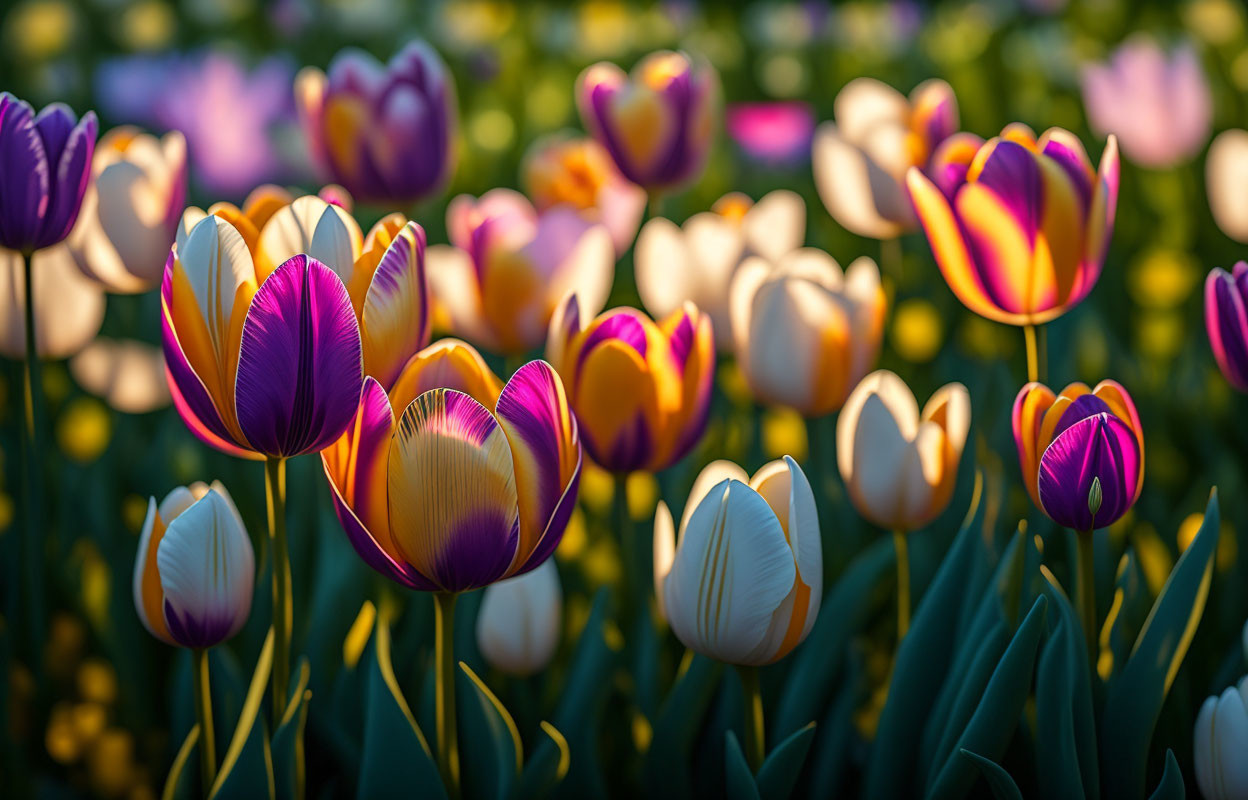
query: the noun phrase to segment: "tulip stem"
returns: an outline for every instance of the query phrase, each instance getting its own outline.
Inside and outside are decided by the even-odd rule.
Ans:
[[[641,578],[638,551],[638,544],[628,505],[627,490],[628,473],[620,473],[615,476],[615,488],[613,501],[614,523],[620,544],[624,583],[621,597],[620,612],[624,618],[631,620],[634,610],[646,600]]]
[[[457,594],[452,592],[438,592],[434,594],[435,604],[435,677],[436,689],[435,710],[438,745],[438,767],[449,795],[454,800],[460,796],[459,772],[453,643],[454,610]]]
[[[284,715],[288,696],[289,658],[293,612],[291,593],[291,575],[286,526],[286,458],[271,458],[265,461],[266,502],[272,558],[274,657],[271,679],[272,709],[275,730]]]
[[[39,439],[42,426],[42,408],[41,363],[36,341],[36,316],[32,278],[33,252],[24,252],[24,312],[25,354],[23,369],[23,403],[24,421],[22,447],[25,462],[22,477],[25,490],[25,538],[22,548],[25,558],[25,580],[27,591],[25,614],[29,624],[30,668],[42,677],[43,638],[46,629],[44,615],[44,543],[47,539],[44,517],[44,475],[40,458],[42,449]]]
[[[1039,380],[1039,363],[1037,341],[1037,331],[1034,325],[1028,324],[1023,326],[1027,363],[1027,373],[1029,382],[1034,382]]]
[[[910,575],[908,553],[908,546],[905,531],[898,529],[893,531],[893,538],[896,559],[898,591],[897,622],[897,638],[899,645],[908,631],[911,607],[910,594]]]
[[[1095,679],[1097,659],[1097,630],[1095,603],[1094,550],[1093,530],[1081,533],[1076,532],[1077,548],[1076,573],[1077,583],[1077,604],[1084,633],[1091,676]]]
[[[738,665],[737,669],[744,689],[745,741],[745,754],[752,771],[756,774],[763,763],[765,755],[765,741],[764,714],[758,670],[755,666]]]
[[[880,267],[882,272],[893,277],[899,285],[903,282],[903,257],[900,237],[880,239]]]
[[[216,779],[216,758],[209,669],[209,651],[205,648],[194,648],[192,652],[196,720],[200,730],[201,777],[204,798],[209,796]]]

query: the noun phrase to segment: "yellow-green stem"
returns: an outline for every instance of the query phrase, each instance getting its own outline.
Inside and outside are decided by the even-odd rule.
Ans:
[[[201,776],[204,797],[208,797],[216,778],[216,763],[215,744],[211,698],[209,664],[209,651],[205,648],[196,648],[192,651],[195,712],[200,731]]]
[[[272,560],[274,656],[271,678],[272,715],[275,730],[283,716],[288,698],[289,658],[293,612],[291,593],[291,577],[286,526],[286,460],[282,458],[268,458],[265,464],[266,501]]]
[[[438,766],[448,793],[453,800],[460,796],[460,777],[458,751],[453,644],[454,609],[458,593],[446,592],[434,593],[435,605],[435,680],[436,688],[435,711],[438,746]]]
[[[744,689],[745,754],[752,771],[757,773],[763,763],[765,755],[765,742],[764,713],[758,671],[758,667],[738,665],[737,669]]]
[[[897,616],[897,630],[898,644],[907,633],[910,619],[910,576],[908,554],[908,546],[905,532],[899,529],[893,531],[897,572],[898,595]]]
[[[1028,381],[1033,382],[1039,380],[1039,363],[1037,343],[1037,334],[1035,325],[1028,324],[1023,326],[1026,352]]]
[[[1092,678],[1096,676],[1097,651],[1097,625],[1095,599],[1094,558],[1094,543],[1092,531],[1076,532],[1077,550],[1076,572],[1077,576],[1077,605],[1084,632]]]
[[[620,546],[623,575],[623,584],[620,607],[622,618],[631,619],[635,611],[644,605],[646,601],[638,555],[638,544],[628,505],[627,492],[628,473],[620,473],[615,476],[615,487],[613,505],[614,518],[613,522]]]
[[[28,640],[30,666],[37,675],[42,676],[43,639],[46,629],[44,614],[44,545],[47,535],[44,518],[44,476],[39,438],[42,424],[42,410],[41,363],[36,340],[36,318],[32,277],[33,251],[23,254],[24,278],[24,311],[25,357],[23,368],[23,392],[22,397],[24,422],[21,443],[24,460],[22,480],[25,491],[25,514],[24,537],[21,548],[25,559],[24,576],[26,591],[24,615],[29,623]]]

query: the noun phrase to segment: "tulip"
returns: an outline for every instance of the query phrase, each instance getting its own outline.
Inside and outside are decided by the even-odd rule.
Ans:
[[[552,319],[546,355],[561,377],[571,405],[581,425],[586,449],[596,464],[620,475],[636,470],[659,471],[675,463],[693,448],[704,432],[708,419],[715,360],[710,319],[689,302],[657,324],[635,308],[616,308],[586,322],[580,311],[579,299],[572,294]]]
[[[1243,755],[1248,746],[1248,677],[1244,677],[1239,683],[1224,690],[1221,695],[1207,697],[1198,714],[1193,735],[1193,757],[1197,783],[1205,800],[1245,800],[1248,796],[1248,764]]]
[[[880,350],[886,301],[875,262],[865,256],[854,261],[844,275],[835,260],[823,251],[807,248],[791,252],[773,265],[757,258],[748,260],[734,278],[730,292],[737,360],[751,392],[763,403],[790,407],[811,418],[822,416],[842,407],[852,389],[874,364]]]
[[[791,165],[809,156],[815,124],[814,114],[810,104],[798,101],[747,103],[730,104],[726,110],[725,126],[730,136],[749,157],[764,164],[775,165]]]
[[[111,408],[130,414],[141,414],[169,406],[171,398],[166,378],[164,361],[160,348],[140,341],[126,339],[120,340],[99,337],[69,361],[70,373],[81,387],[90,393],[105,400]]]
[[[750,479],[738,465],[721,460],[708,465],[697,478],[686,504],[677,539],[670,510],[661,502],[655,518],[654,575],[659,606],[680,641],[696,652],[740,667],[746,691],[746,748],[753,764],[761,764],[764,750],[762,707],[755,667],[778,661],[804,640],[814,626],[822,595],[822,555],[819,523],[814,495],[803,472],[791,457],[766,464]]]
[[[384,66],[367,53],[354,49],[344,50],[333,59],[327,75],[314,67],[304,68],[295,79],[295,93],[300,119],[313,156],[326,173],[360,199],[373,203],[409,204],[438,192],[453,171],[456,118],[455,90],[449,70],[432,48],[420,40],[408,44]]]
[[[647,311],[655,316],[666,316],[681,308],[685,302],[692,302],[711,317],[719,350],[730,352],[734,342],[730,311],[729,286],[745,261],[756,256],[768,263],[774,263],[803,244],[806,230],[806,208],[800,196],[788,190],[778,190],[765,195],[756,203],[740,193],[725,194],[709,211],[696,214],[679,227],[665,218],[657,217],[647,222],[637,240],[634,256],[637,287]]]
[[[44,359],[63,359],[78,353],[92,341],[103,323],[107,299],[102,288],[81,273],[67,245],[61,243],[35,252],[32,266],[35,339],[37,355]],[[0,354],[13,359],[22,359],[26,351],[26,333],[24,308],[25,278],[21,253],[0,248]]]
[[[1233,129],[1222,132],[1214,138],[1206,157],[1205,176],[1208,199],[1212,214],[1217,224],[1224,234],[1240,243],[1248,243],[1248,163],[1248,131]]]
[[[1083,98],[1091,127],[1099,136],[1114,134],[1119,138],[1124,156],[1145,167],[1166,168],[1189,160],[1197,154],[1209,137],[1212,120],[1213,104],[1210,89],[1196,53],[1190,45],[1180,46],[1168,54],[1150,37],[1137,34],[1116,49],[1107,63],[1085,65],[1082,77]]]
[[[541,345],[555,308],[569,292],[575,292],[594,314],[605,305],[614,276],[614,252],[609,232],[603,225],[590,222],[574,209],[561,205],[539,215],[523,195],[508,189],[494,189],[476,200],[465,195],[454,198],[447,210],[447,226],[452,247],[430,247],[430,277],[435,298],[447,316],[454,333],[486,349],[509,356],[522,355]]]
[[[530,147],[522,166],[522,176],[526,192],[540,213],[564,204],[578,210],[588,221],[603,224],[609,230],[617,259],[626,251],[636,235],[646,204],[646,196],[643,190],[623,177],[604,148],[591,138],[556,134],[539,140]]]
[[[486,587],[477,617],[476,632],[479,651],[491,665],[502,672],[522,677],[536,673],[548,664],[558,644],[561,621],[561,591],[557,569],[553,560],[549,559],[530,572],[510,578]]]
[[[886,84],[870,78],[857,78],[846,85],[834,99],[834,121],[822,123],[814,137],[812,161],[816,185],[825,206],[837,222],[855,234],[878,239],[892,239],[915,226],[915,218],[904,187],[907,170],[917,168],[926,171],[941,143],[958,129],[958,107],[952,90],[946,82],[932,79],[918,86],[908,98]]]
[[[1248,285],[1248,263],[1241,261],[1235,264],[1232,275],[1220,268],[1214,268],[1207,277],[1205,287],[1205,318],[1207,332],[1216,361],[1226,380],[1239,391],[1248,392],[1248,312],[1245,305],[1245,289]]]
[[[594,138],[605,147],[625,177],[652,193],[676,188],[699,178],[710,150],[720,102],[719,76],[708,63],[681,52],[660,51],[649,54],[628,74],[610,62],[595,63],[579,75],[575,92],[582,122]]]
[[[533,570],[555,551],[575,505],[581,468],[579,433],[557,374],[546,362],[529,362],[515,373],[492,408],[463,392],[442,388],[422,392],[397,414],[381,385],[367,377],[354,419],[340,440],[321,454],[337,516],[353,547],[368,566],[407,588],[435,592],[435,648],[439,766],[452,792],[458,784],[451,643],[455,595]]]
[[[423,349],[407,363],[389,393],[393,414],[400,416],[410,403],[425,392],[440,388],[454,390],[469,395],[488,409],[496,406],[503,387],[502,383],[475,348],[465,342],[447,337]]]
[[[158,139],[129,126],[113,129],[103,136],[96,147],[92,169],[93,179],[85,195],[79,220],[66,242],[83,272],[114,293],[138,293],[159,284],[165,260],[175,236],[185,202],[187,174],[186,140],[175,130]]]

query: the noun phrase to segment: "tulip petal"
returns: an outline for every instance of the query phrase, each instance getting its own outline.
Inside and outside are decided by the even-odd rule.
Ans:
[[[525,676],[535,673],[549,662],[558,644],[561,627],[562,594],[556,566],[553,560],[547,560],[529,574],[506,579],[486,587],[477,616],[476,638],[482,654],[491,665],[512,675]]]
[[[765,195],[748,211],[742,223],[744,239],[750,251],[774,262],[787,253],[804,245],[806,229],[806,206],[800,195],[788,190],[775,190]]]
[[[153,635],[167,643],[176,645],[165,623],[163,608],[163,593],[157,561],[158,548],[166,532],[166,528],[154,497],[149,499],[147,514],[141,531],[132,582],[132,592],[136,611],[144,627]]]
[[[742,483],[749,483],[749,476],[738,464],[728,460],[721,459],[710,462],[698,473],[688,494],[680,522],[679,533],[681,537],[694,511],[708,493],[725,480],[735,480]]]
[[[82,274],[66,246],[60,243],[36,252],[32,264],[37,350],[44,358],[61,359],[77,353],[96,336],[104,319],[106,299],[100,286]],[[25,354],[25,280],[22,256],[15,251],[0,249],[0,354],[12,359],[23,359]]]
[[[99,337],[70,360],[69,367],[74,378],[84,389],[103,399],[113,408],[124,413],[137,414],[145,413],[167,406],[171,401],[163,360],[159,348],[134,340],[115,340]]]
[[[51,186],[55,165],[50,164],[47,152],[34,122],[34,112],[30,105],[3,91],[0,95],[0,163],[5,164],[5,172],[0,181],[0,245],[13,250],[33,249],[39,242],[43,222],[49,212]]]
[[[431,317],[429,313],[428,286],[425,270],[425,233],[418,224],[409,222],[385,251],[375,271],[364,302],[361,329],[364,371],[378,379],[383,386],[391,386],[407,361],[429,342]]]
[[[666,618],[665,587],[666,580],[673,566],[676,548],[674,522],[671,512],[666,503],[660,499],[657,506],[653,530],[653,583],[658,613],[661,618]],[[688,505],[690,513],[693,506]]]
[[[666,315],[678,309],[684,301],[693,297],[694,283],[701,276],[692,255],[687,249],[685,238],[680,228],[666,218],[656,217],[646,222],[638,235],[634,248],[634,269],[638,292],[647,311],[654,316]]]
[[[427,347],[410,360],[399,375],[390,392],[390,402],[395,413],[400,415],[414,399],[425,392],[438,388],[452,389],[467,394],[487,408],[496,407],[503,386],[477,350],[459,339],[445,338]]]
[[[577,382],[571,391],[580,412],[578,416],[584,445],[596,463],[612,471],[633,471],[649,463],[658,444],[653,437],[662,426],[654,375],[642,356],[631,343],[612,338],[584,352],[580,367],[573,373]],[[610,319],[627,317],[621,314]]]
[[[299,254],[304,254],[321,262],[334,271],[346,283],[350,278],[355,260],[359,257],[362,247],[363,236],[358,224],[345,210],[314,195],[309,195],[298,198],[274,214],[261,229],[256,249],[256,277],[261,283],[282,263]]]
[[[795,560],[797,579],[786,602],[788,614],[773,621],[770,637],[775,659],[789,652],[808,635],[814,624],[820,606],[823,580],[822,545],[816,505],[812,489],[802,470],[791,457],[787,456],[763,466],[751,479],[750,485],[770,506],[780,522]]]
[[[1126,423],[1109,413],[1100,413],[1079,420],[1056,437],[1041,459],[1038,484],[1042,508],[1056,522],[1084,534],[1111,524],[1123,515],[1134,502],[1140,467],[1136,435]],[[1100,507],[1094,515],[1089,508],[1089,495],[1094,479],[1099,480],[1102,498]]]

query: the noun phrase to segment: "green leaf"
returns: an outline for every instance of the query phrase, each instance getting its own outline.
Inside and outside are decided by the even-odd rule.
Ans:
[[[996,800],[1023,800],[1022,794],[1015,782],[1006,770],[996,762],[965,749],[960,749],[958,753],[978,767]]]
[[[243,798],[254,800],[261,786],[266,788],[269,799],[275,797],[275,783],[272,758],[266,724],[260,711],[267,688],[272,664],[274,644],[274,635],[271,628],[261,652],[232,738],[209,796],[214,799]]]
[[[526,800],[547,796],[553,787],[563,781],[569,771],[571,759],[569,744],[563,734],[550,722],[543,720],[540,724],[540,729],[553,744],[553,747],[538,747],[523,770],[517,796]]]
[[[1136,798],[1144,795],[1149,744],[1164,701],[1201,618],[1209,591],[1220,524],[1216,487],[1211,493],[1204,519],[1196,536],[1177,563],[1158,597],[1126,663],[1107,687],[1102,729],[1104,784],[1109,798]]]
[[[1095,727],[1088,659],[1082,627],[1062,588],[1051,582],[1046,594],[1056,610],[1056,621],[1039,659],[1036,682],[1036,730],[1035,745],[1038,783],[1041,796],[1096,800],[1099,796],[1099,773]]]
[[[1030,690],[1038,646],[1045,627],[1045,617],[1048,600],[1044,595],[1037,598],[997,666],[973,716],[960,737],[954,751],[937,775],[928,793],[929,800],[964,797],[975,781],[971,763],[958,754],[958,750],[966,749],[993,759],[1000,758],[1005,751],[1017,725]]]
[[[750,769],[735,734],[730,730],[725,733],[725,795],[728,800],[762,800],[753,774]]]
[[[920,759],[919,779],[925,784],[930,783],[936,773],[955,753],[956,743],[976,712],[983,695],[1011,641],[1007,620],[1000,619],[974,649],[974,656],[964,670],[951,671],[945,689],[951,691],[951,701],[940,712],[931,716],[926,725]]]
[[[170,768],[162,794],[162,800],[176,800],[195,796],[194,777],[194,770],[187,770],[186,766],[197,749],[200,729],[196,723],[192,728],[179,750]]]
[[[642,762],[642,786],[651,797],[689,797],[694,787],[690,754],[697,734],[702,727],[707,708],[719,682],[721,664],[686,650],[686,666],[663,704],[653,727],[653,737]]]
[[[427,741],[416,722],[396,680],[391,662],[389,626],[388,620],[378,615],[368,656],[369,670],[364,701],[366,708],[360,768],[356,796],[361,797],[390,797],[409,796],[415,787],[421,787],[422,796],[438,800],[446,800],[447,796]]]
[[[1167,749],[1164,772],[1157,788],[1151,796],[1149,800],[1185,800],[1185,785],[1181,771],[1172,750]]]
[[[756,781],[759,794],[763,800],[786,800],[791,794],[800,774],[815,734],[815,723],[812,722],[792,735],[772,749],[759,770]]]
[[[297,678],[282,719],[273,737],[272,746],[276,796],[281,800],[301,800],[305,795],[305,767],[304,734],[311,692],[308,688],[311,670],[307,657],[301,657],[297,670]]]
[[[466,663],[460,661],[457,685],[461,752],[471,755],[471,761],[463,761],[461,774],[465,795],[480,800],[504,800],[509,796],[523,765],[522,743],[513,719],[502,704]]]
[[[851,656],[842,687],[817,726],[814,745],[815,753],[809,760],[809,778],[806,794],[811,797],[833,797],[840,796],[850,768],[851,749],[857,740],[858,733],[854,725],[854,714],[862,694],[862,671],[861,658]]]

